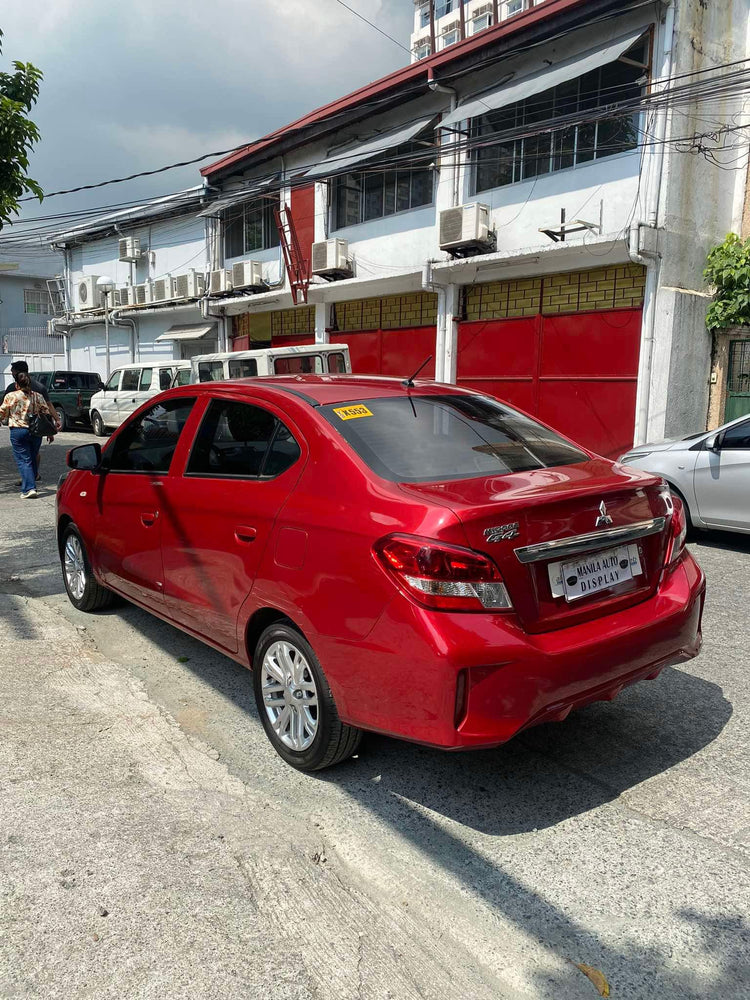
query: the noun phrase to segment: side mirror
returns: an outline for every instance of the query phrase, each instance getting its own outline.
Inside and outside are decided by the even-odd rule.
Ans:
[[[101,468],[102,460],[102,452],[101,445],[97,443],[93,443],[76,447],[67,453],[66,460],[68,467],[74,470],[85,470],[95,472]]]
[[[705,440],[705,445],[706,449],[718,455],[722,451],[723,432],[718,432]]]

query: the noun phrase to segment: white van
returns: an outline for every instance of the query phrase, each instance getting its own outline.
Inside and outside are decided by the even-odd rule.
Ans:
[[[317,344],[313,345],[267,348],[263,349],[200,355],[191,359],[189,380],[184,370],[177,372],[173,384],[180,385],[199,382],[220,381],[261,376],[296,374],[348,374],[352,371],[348,345]]]
[[[104,387],[92,396],[90,404],[90,418],[93,431],[98,436],[104,436],[107,432],[116,428],[146,400],[171,387],[176,373],[186,362],[142,362],[120,366],[112,372]]]

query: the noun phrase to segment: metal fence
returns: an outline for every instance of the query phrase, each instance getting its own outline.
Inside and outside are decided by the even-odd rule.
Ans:
[[[39,327],[11,328],[0,328],[0,355],[19,355],[38,354],[65,355],[65,338],[59,335],[51,336],[47,333],[47,326]]]

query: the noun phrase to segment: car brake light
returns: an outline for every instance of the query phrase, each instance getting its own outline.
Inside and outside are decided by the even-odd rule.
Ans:
[[[687,520],[685,508],[679,497],[672,496],[673,511],[670,524],[670,539],[668,547],[666,563],[667,567],[672,567],[680,558],[684,552],[687,534]]]
[[[77,406],[79,409],[82,405],[82,396],[80,392],[79,392],[77,396]]]
[[[375,544],[375,552],[382,564],[406,593],[420,604],[434,609],[474,611],[511,609],[512,605],[498,568],[489,557],[469,549],[409,535],[390,535]]]

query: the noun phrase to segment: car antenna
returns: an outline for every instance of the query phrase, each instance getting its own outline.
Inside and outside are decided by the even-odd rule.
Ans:
[[[434,357],[430,354],[425,360],[411,376],[403,381],[402,383],[406,388],[414,387],[414,380],[417,376],[427,365]]]

